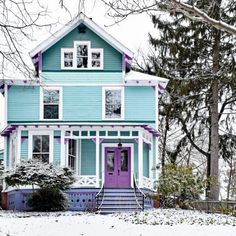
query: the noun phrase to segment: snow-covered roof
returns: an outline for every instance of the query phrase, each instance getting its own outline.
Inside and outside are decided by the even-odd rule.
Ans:
[[[32,58],[37,54],[41,52],[42,53],[45,51],[57,42],[74,29],[81,24],[83,24],[92,30],[103,39],[112,46],[120,52],[126,54],[128,57],[133,58],[133,52],[131,51],[112,36],[99,26],[90,18],[89,18],[81,12],[78,16],[68,23],[63,27],[47,39],[41,43],[30,52],[31,59]]]
[[[169,80],[165,78],[151,75],[131,70],[131,71],[126,74],[124,79],[124,83],[127,85],[129,85],[134,86],[132,85],[139,86],[137,85],[144,86],[158,86],[158,92],[160,97],[164,92]]]

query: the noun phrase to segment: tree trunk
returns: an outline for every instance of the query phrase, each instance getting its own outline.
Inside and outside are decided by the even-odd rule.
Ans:
[[[213,31],[214,37],[213,52],[213,71],[214,77],[212,83],[211,92],[212,90],[212,97],[210,105],[211,115],[211,141],[210,156],[211,154],[210,161],[210,166],[211,170],[210,174],[213,181],[210,188],[209,198],[212,200],[219,200],[219,147],[218,114],[218,90],[219,92],[218,83],[219,83],[217,74],[219,70],[220,66],[219,62],[220,54],[220,31],[215,29]],[[219,7],[221,3],[221,0],[216,0],[217,4],[215,6],[215,18],[219,20]]]

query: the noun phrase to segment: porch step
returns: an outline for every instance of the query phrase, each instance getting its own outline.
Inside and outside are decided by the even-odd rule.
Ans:
[[[98,207],[100,211],[101,214],[106,214],[119,212],[128,211],[140,211],[142,210],[138,204],[137,203],[135,196],[134,189],[131,188],[127,189],[128,188],[122,189],[116,189],[106,188],[104,189],[104,193],[103,200],[99,199],[98,203]],[[142,202],[142,198],[137,198],[138,202],[140,203]]]

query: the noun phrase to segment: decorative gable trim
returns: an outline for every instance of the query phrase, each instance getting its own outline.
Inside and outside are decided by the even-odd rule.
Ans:
[[[132,52],[112,36],[99,26],[93,21],[82,13],[80,13],[78,17],[68,23],[62,28],[40,44],[29,53],[31,57],[32,58],[33,58],[40,52],[42,53],[56,43],[66,35],[81,24],[83,24],[94,31],[97,35],[98,35],[108,43],[121,53],[125,53],[129,58],[133,58],[133,52]]]

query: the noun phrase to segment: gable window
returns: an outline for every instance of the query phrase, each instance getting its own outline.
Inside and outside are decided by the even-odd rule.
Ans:
[[[62,88],[53,88],[49,87],[51,88],[43,88],[41,94],[41,119],[53,120],[62,119]]]
[[[61,63],[61,67],[64,69],[66,69],[73,68],[74,66],[74,50],[72,49],[65,49],[65,48],[61,50],[61,56],[63,59]]]
[[[33,141],[32,148],[32,158],[37,159],[43,162],[49,163],[49,135],[33,135],[32,138],[32,143]]]
[[[89,41],[74,41],[74,47],[72,48],[62,48],[61,51],[61,68],[64,69],[85,69],[83,70],[90,69],[94,69],[99,70],[103,69],[103,49],[101,48],[91,48],[91,42]]]
[[[91,64],[92,68],[100,68],[102,64],[103,54],[103,50],[99,49],[92,49],[91,52]]]
[[[124,92],[123,88],[103,88],[103,119],[124,119]]]

